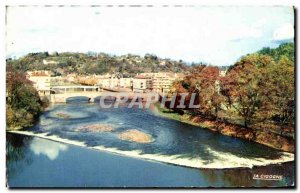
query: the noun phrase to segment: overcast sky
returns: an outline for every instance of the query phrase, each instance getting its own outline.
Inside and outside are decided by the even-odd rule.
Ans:
[[[205,62],[214,65],[231,65],[243,55],[256,51],[266,46],[275,47],[281,42],[291,40],[294,35],[294,17],[292,7],[183,7],[179,8],[155,7],[48,7],[35,6],[37,7],[11,7],[7,9],[6,43],[7,57],[20,56],[32,52],[47,51],[51,52],[55,51],[62,52],[68,51],[81,52],[93,51],[119,55],[131,53],[141,55],[152,53],[162,58],[181,59],[187,62]]]

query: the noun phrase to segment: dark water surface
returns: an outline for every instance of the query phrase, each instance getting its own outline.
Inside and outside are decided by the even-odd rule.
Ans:
[[[201,128],[176,121],[156,116],[153,110],[149,109],[127,108],[128,107],[103,109],[96,104],[76,103],[53,105],[40,117],[40,121],[33,127],[25,129],[34,134],[46,134],[51,137],[55,135],[59,138],[84,143],[86,147],[100,147],[108,150],[113,149],[124,155],[130,156],[133,151],[137,157],[196,168],[216,168],[251,167],[255,165],[266,165],[291,160],[291,155],[267,147],[259,144],[217,134]],[[153,186],[165,187],[176,186],[279,186],[291,185],[293,181],[293,164],[286,164],[279,166],[260,167],[255,169],[229,169],[225,170],[197,169],[182,167],[127,157],[98,151],[37,138],[23,137],[10,133],[8,139],[12,139],[13,143],[8,140],[8,148],[12,149],[7,151],[8,182],[10,186],[64,186],[89,187],[132,186],[136,187]],[[148,143],[136,143],[119,139],[117,134],[130,129],[136,129],[152,136],[154,142]],[[253,172],[265,171],[269,174],[284,173],[284,179],[280,181],[271,181],[251,180]],[[97,132],[75,131],[78,127],[89,124],[104,124],[112,126],[114,130],[110,132]],[[58,114],[64,114],[68,117],[59,117]],[[12,155],[16,152],[21,155]]]

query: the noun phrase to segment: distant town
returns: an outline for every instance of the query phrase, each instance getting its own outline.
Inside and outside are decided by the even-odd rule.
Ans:
[[[176,61],[166,58],[161,58],[153,54],[146,54],[142,56],[131,54],[117,56],[104,53],[91,52],[83,53],[78,53],[66,52],[62,53],[54,52],[41,52],[37,53],[30,53],[17,59],[7,58],[7,64],[13,68],[26,74],[26,77],[33,83],[33,87],[38,91],[40,97],[47,97],[52,102],[65,102],[66,97],[61,94],[68,93],[68,97],[73,95],[69,93],[80,92],[99,92],[103,90],[113,92],[144,93],[154,92],[161,95],[165,95],[171,92],[174,82],[184,80],[185,77],[190,75],[193,68],[197,66],[203,66],[212,67],[201,62],[188,64],[181,60]],[[215,67],[219,72],[219,76],[225,76],[228,67]],[[60,94],[62,99],[58,99]],[[218,80],[216,80],[216,85],[218,84]]]
[[[27,78],[33,82],[33,86],[38,92],[41,97],[50,97],[51,94],[67,93],[74,92],[99,92],[104,90],[108,91],[117,92],[124,92],[143,93],[154,92],[162,95],[167,94],[171,91],[172,85],[175,81],[180,81],[185,77],[184,73],[163,72],[151,73],[138,73],[132,77],[125,76],[120,73],[116,73],[112,74],[108,73],[103,75],[91,75],[85,76],[79,75],[74,73],[63,76],[53,76],[53,72],[52,74],[51,71],[43,70],[37,70],[33,71],[26,71]],[[223,70],[219,70],[219,76],[224,76],[227,72]]]

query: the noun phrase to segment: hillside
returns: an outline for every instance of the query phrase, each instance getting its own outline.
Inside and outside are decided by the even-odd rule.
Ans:
[[[143,57],[136,55],[131,55],[131,54],[119,56],[104,54],[106,53],[94,53],[90,52],[86,53],[73,53],[69,52],[61,53],[57,53],[57,52],[50,54],[47,52],[43,52],[41,53],[31,53],[27,55],[16,60],[11,59],[7,59],[7,66],[12,65],[14,69],[22,71],[33,70],[49,70],[58,75],[72,73],[76,73],[84,75],[93,74],[100,74],[118,72],[125,74],[131,75],[142,72],[157,72],[161,71],[170,72],[185,72],[190,68],[187,64],[182,61],[176,61],[168,59],[162,59],[154,55],[147,54]]]

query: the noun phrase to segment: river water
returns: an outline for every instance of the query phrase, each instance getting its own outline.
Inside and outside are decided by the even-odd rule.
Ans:
[[[153,109],[126,108],[128,107],[102,109],[97,104],[77,103],[52,105],[45,111],[36,125],[23,131],[18,131],[19,134],[7,134],[7,178],[9,187],[123,187],[180,187],[185,186],[206,187],[213,186],[217,187],[246,186],[288,186],[293,185],[294,175],[294,162],[279,165],[277,164],[294,160],[293,154],[284,153],[259,144],[217,134],[201,128],[158,116]],[[135,129],[152,136],[153,141],[149,143],[137,143],[119,139],[118,134],[130,129]],[[102,124],[109,125],[115,129],[110,132],[99,132],[77,131],[76,128],[89,124]],[[275,181],[257,180],[252,180],[253,174],[281,175],[284,179]],[[67,118],[56,116],[59,114],[66,114]]]

